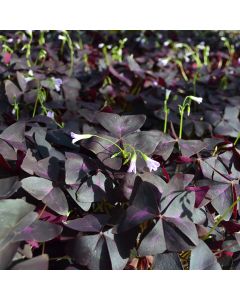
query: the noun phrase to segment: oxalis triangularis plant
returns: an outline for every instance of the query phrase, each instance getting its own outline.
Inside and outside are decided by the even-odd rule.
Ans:
[[[71,132],[71,137],[73,138],[72,142],[73,144],[77,142],[78,141],[88,139],[92,137],[96,137],[111,143],[117,147],[120,151],[112,155],[111,158],[117,157],[120,155],[122,156],[124,160],[123,165],[127,164],[130,160],[130,165],[127,172],[131,173],[132,172],[136,174],[137,170],[136,161],[137,163],[137,155],[140,155],[144,160],[150,172],[153,170],[155,171],[160,167],[160,163],[152,159],[142,152],[142,151],[135,148],[129,144],[125,144],[125,148],[122,148],[117,144],[113,142],[109,139],[96,135],[90,134],[78,134]]]
[[[1,62],[0,72],[5,86],[6,97],[1,93],[0,174],[0,214],[5,217],[0,219],[0,268],[19,269],[30,268],[123,269],[239,269],[240,237],[239,209],[240,191],[239,141],[240,137],[238,76],[235,67],[239,65],[235,44],[231,41],[224,48],[220,38],[221,48],[217,53],[210,40],[206,40],[206,47],[198,50],[193,42],[187,47],[168,47],[160,35],[153,33],[150,45],[146,34],[124,32],[117,36],[100,33],[64,31],[24,32],[16,38],[14,32],[0,38]],[[158,41],[158,47],[154,49],[154,41]]]
[[[113,154],[110,158],[114,158],[122,155],[123,161],[123,165],[127,164],[130,160],[130,165],[127,172],[131,173],[132,172],[136,174],[137,170],[136,161],[137,163],[137,155],[141,156],[149,170],[151,172],[152,170],[155,171],[160,167],[160,162],[156,161],[148,156],[142,151],[136,148],[130,144],[125,144],[123,148],[109,139],[108,138],[93,134],[78,134],[71,131],[72,142],[73,144],[81,140],[85,140],[94,137],[108,142],[113,145],[117,147],[119,151]],[[182,105],[179,105],[180,122],[179,135],[179,139],[182,139],[183,120],[185,110],[186,108],[189,116],[190,114],[191,108],[191,102],[194,101],[199,104],[202,102],[202,98],[193,96],[187,96],[184,100]],[[164,129],[164,134],[166,131],[167,125],[167,120],[169,111],[167,107],[167,102],[169,98],[171,90],[166,90],[166,95],[164,103],[165,116]]]

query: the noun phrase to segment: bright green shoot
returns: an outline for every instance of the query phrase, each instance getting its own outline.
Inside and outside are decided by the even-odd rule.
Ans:
[[[58,39],[62,40],[61,50],[61,54],[63,54],[63,51],[65,43],[67,43],[68,46],[70,51],[70,65],[69,76],[72,76],[73,72],[74,60],[74,46],[71,38],[67,30],[63,30],[65,31],[62,31],[63,35],[59,35]]]
[[[179,105],[180,122],[179,135],[179,139],[183,138],[182,137],[183,125],[183,120],[185,109],[187,109],[187,113],[189,117],[191,109],[191,102],[194,101],[198,103],[199,104],[201,104],[202,100],[202,98],[193,96],[187,96],[184,100],[182,105]]]
[[[228,62],[227,61],[228,66],[231,62],[233,58],[235,52],[235,48],[226,37],[221,37],[221,39],[224,43],[224,45],[228,50],[230,58]]]
[[[218,217],[216,222],[206,235],[203,238],[203,240],[205,240],[209,238],[209,237],[215,230],[218,226],[233,209],[237,204],[240,200],[240,195],[237,199],[237,200],[234,201],[231,206],[230,206],[224,211],[223,215],[218,216]]]
[[[164,133],[168,132],[167,131],[167,127],[168,117],[170,111],[168,107],[168,100],[170,96],[171,91],[167,89],[166,90],[165,94],[164,107],[164,112],[165,116],[164,121]]]
[[[45,106],[46,99],[47,97],[45,89],[41,87],[41,88],[38,89],[37,93],[37,97],[35,103],[32,117],[34,117],[36,114],[38,103],[40,104],[42,111],[46,116],[48,112]]]
[[[237,137],[234,142],[234,146],[236,146],[240,138],[240,132],[239,132]]]
[[[127,38],[125,38],[120,40],[119,39],[119,44],[118,46],[114,46],[111,51],[112,58],[113,60],[118,62],[122,62],[122,51],[125,46],[126,42],[127,42]]]
[[[28,30],[30,31],[26,31],[26,32],[29,37],[29,39],[28,43],[27,43],[23,46],[22,51],[24,51],[25,49],[26,53],[25,54],[28,67],[31,67],[31,46],[33,39],[33,35],[32,31]]]

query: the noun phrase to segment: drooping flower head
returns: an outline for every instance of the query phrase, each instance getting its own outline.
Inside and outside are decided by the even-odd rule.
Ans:
[[[72,142],[73,144],[80,140],[91,138],[93,135],[89,134],[76,134],[72,132],[70,134],[73,139]]]
[[[192,96],[189,96],[190,99],[198,103],[199,104],[201,104],[203,99],[204,98]]]
[[[165,94],[165,98],[168,99],[171,93],[171,90],[167,89],[166,88]]]
[[[160,167],[160,163],[152,159],[146,155],[142,153],[142,156],[145,161],[148,168],[151,173],[152,170],[155,171]]]
[[[136,164],[137,156],[135,151],[132,156],[130,161],[130,165],[129,168],[127,172],[130,173],[132,172],[136,174]]]

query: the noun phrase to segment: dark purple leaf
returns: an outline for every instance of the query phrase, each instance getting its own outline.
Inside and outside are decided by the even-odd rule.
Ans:
[[[182,266],[180,259],[177,253],[163,253],[161,254],[157,254],[154,258],[152,266],[153,271],[154,270],[181,270],[183,269]]]
[[[31,176],[24,179],[23,178],[21,182],[22,184],[22,188],[25,190],[34,197],[39,200],[43,200],[50,192],[53,188],[53,186],[52,182],[47,179],[43,178],[40,178],[35,176]]]
[[[207,147],[207,143],[197,140],[181,140],[181,138],[178,142],[182,155],[185,156],[190,157],[195,154],[200,152],[202,150]]]
[[[69,152],[66,152],[65,154],[67,158],[65,162],[65,168],[66,172],[65,179],[66,184],[70,185],[78,183],[89,173],[89,171],[93,170],[97,168],[93,161],[91,160],[86,156],[81,156],[77,154]]]
[[[109,216],[105,215],[87,215],[82,218],[80,218],[64,222],[64,225],[72,229],[82,232],[96,232],[94,233],[100,232],[107,223],[108,219],[109,221]]]
[[[6,269],[10,265],[13,258],[16,253],[19,246],[19,243],[17,242],[15,243],[10,243],[5,246],[5,247],[0,250],[0,270],[2,270]]]
[[[115,137],[120,138],[124,136],[134,132],[143,126],[144,122],[145,124],[146,116],[144,115],[136,115],[124,116],[120,116],[116,114],[101,112],[97,115],[96,119],[99,123]]]
[[[118,148],[110,142],[102,139],[100,138],[95,137],[88,140],[82,142],[82,145],[89,150],[96,154],[98,158],[104,165],[113,169],[118,170],[121,168],[122,164],[122,160],[121,156],[115,157],[116,158],[111,158],[113,154],[119,152],[119,148]],[[109,139],[114,143],[118,143],[119,140],[115,138],[109,136],[103,135],[101,135],[101,137]]]
[[[9,144],[2,140],[0,140],[0,154],[7,160],[16,160],[17,158],[16,152],[14,150]]]
[[[35,257],[31,259],[25,260],[14,265],[11,269],[14,270],[48,270],[49,260],[49,258],[47,254],[43,254]]]
[[[12,104],[13,104],[18,101],[20,96],[21,96],[22,92],[19,89],[14,83],[9,80],[6,80],[5,82],[5,86],[6,94],[8,98],[9,103]]]
[[[221,268],[216,258],[208,247],[203,241],[199,241],[199,242],[198,246],[194,248],[191,252],[190,266],[190,270],[220,270]]]
[[[147,234],[143,239],[138,249],[138,252],[140,256],[154,255],[165,252],[167,249],[164,233],[163,228],[163,224],[161,220],[159,220]]]
[[[22,180],[22,188],[28,192],[30,194],[37,199],[42,201],[44,203],[50,208],[56,212],[62,215],[67,215],[68,213],[68,203],[64,193],[63,192],[60,188],[56,187],[54,187],[51,181],[47,179],[33,176],[32,176]]]
[[[137,132],[129,135],[126,137],[124,137],[123,143],[124,145],[129,144],[135,148],[135,149],[139,150],[148,155],[151,155],[154,151],[159,143],[161,136],[159,132],[155,131],[140,131],[142,132]]]
[[[15,193],[21,187],[21,183],[18,178],[17,176],[12,176],[14,177],[11,177],[0,179],[0,199],[5,199],[9,197]]]
[[[0,249],[5,248],[8,243],[11,242],[17,232],[21,231],[22,228],[29,225],[35,221],[37,214],[33,213],[34,207],[33,205],[29,204],[23,199],[9,199],[5,200],[0,200],[0,213],[1,217],[0,222]]]
[[[53,224],[39,220],[37,220],[29,226],[24,228],[24,230],[20,233],[16,234],[13,240],[14,241],[31,241],[44,242],[49,241],[55,238],[60,235],[63,229],[60,225]]]
[[[24,121],[18,121],[5,129],[0,135],[0,139],[4,140],[5,141],[13,147],[17,149],[25,152],[26,151],[25,136],[24,137],[25,131],[25,127],[26,125]]]

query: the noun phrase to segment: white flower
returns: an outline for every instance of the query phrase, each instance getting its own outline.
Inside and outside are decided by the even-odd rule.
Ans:
[[[166,99],[168,99],[171,93],[171,90],[166,89],[165,93],[166,97]]]
[[[31,38],[32,36],[32,30],[26,30],[26,32]]]
[[[147,157],[146,161],[145,159],[148,169],[149,167],[150,173],[153,169],[155,171],[160,167],[160,163],[148,157]]]
[[[72,132],[70,133],[72,138],[73,138],[72,142],[73,144],[80,140],[87,139],[91,138],[93,136],[90,134],[76,134]]]
[[[175,47],[178,48],[182,48],[183,46],[183,44],[181,43],[175,43]]]
[[[60,40],[66,41],[66,37],[63,35],[59,35],[58,38]]]
[[[29,76],[32,76],[33,78],[34,75],[32,70],[30,69],[28,72]]]
[[[201,104],[203,99],[201,97],[189,96],[190,99],[198,103],[199,104]]]
[[[131,159],[129,168],[127,172],[129,173],[134,172],[136,175],[136,164],[137,156],[135,151]]]
[[[168,58],[159,58],[158,61],[163,65],[161,66],[166,66],[168,64],[169,60]]]
[[[205,42],[202,41],[201,43],[197,45],[197,48],[201,50],[204,50],[206,46],[205,47]]]
[[[28,73],[29,76],[26,76],[25,79],[26,82],[32,81],[34,79],[34,75],[32,70],[29,70]]]
[[[164,42],[164,46],[168,46],[171,42],[172,41],[168,40]]]
[[[54,86],[56,91],[59,92],[60,90],[60,88],[63,82],[62,83],[62,79],[58,78],[51,77],[51,78],[53,81]]]
[[[150,173],[153,169],[155,171],[160,167],[160,163],[152,159],[143,153],[141,153],[144,160],[145,160],[146,164],[150,171]]]
[[[47,117],[48,117],[54,120],[54,112],[50,111],[47,112]]]

